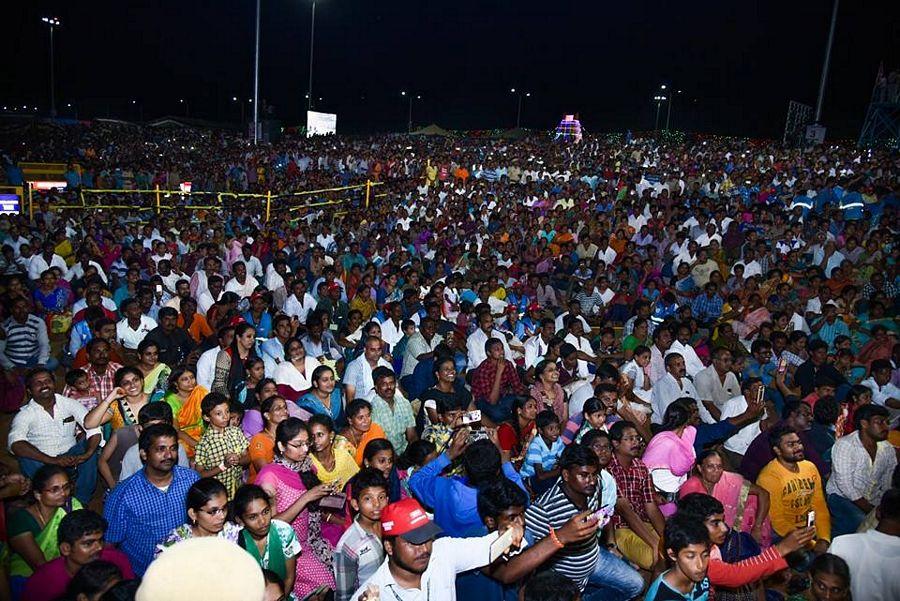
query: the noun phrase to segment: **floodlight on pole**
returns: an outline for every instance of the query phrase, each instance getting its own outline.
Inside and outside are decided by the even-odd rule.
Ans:
[[[41,21],[49,26],[50,72],[50,113],[51,117],[56,117],[55,92],[55,87],[54,32],[55,28],[61,26],[61,22],[59,18],[55,17],[42,17]]]

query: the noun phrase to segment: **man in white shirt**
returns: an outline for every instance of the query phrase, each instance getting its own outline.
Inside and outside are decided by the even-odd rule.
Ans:
[[[832,536],[855,533],[867,516],[879,503],[885,491],[891,487],[891,479],[897,463],[897,457],[893,447],[887,440],[889,430],[887,408],[874,404],[866,404],[857,408],[854,414],[855,431],[837,439],[831,451],[832,459],[832,472],[826,486],[827,500],[832,517]]]
[[[420,361],[428,359],[433,356],[433,352],[437,345],[443,341],[443,337],[436,333],[437,324],[431,317],[426,317],[421,320],[419,330],[408,339],[400,376],[403,377],[412,375],[416,366]]]
[[[712,363],[694,377],[693,382],[701,401],[713,417],[718,417],[725,403],[730,399],[740,394],[740,385],[736,375],[732,370],[733,356],[730,350],[724,347],[717,347],[712,354]]]
[[[863,533],[848,534],[834,538],[828,551],[842,559],[848,563],[850,574],[850,590],[853,599],[869,601],[894,601],[900,598],[900,578],[897,573],[900,562],[900,489],[891,489],[885,493],[877,510],[879,520],[876,527]]]
[[[89,410],[78,401],[55,393],[55,381],[52,371],[40,368],[29,373],[26,386],[31,399],[13,418],[8,437],[8,448],[17,457],[22,474],[31,477],[42,466],[51,464],[69,468],[78,467],[75,485],[75,497],[85,505],[90,501],[96,484],[97,470],[97,450],[102,436],[99,428],[86,428],[83,421]],[[86,431],[86,438],[79,442],[76,436],[76,424]]]
[[[366,398],[374,389],[374,381],[372,375],[373,370],[380,366],[393,370],[391,364],[383,358],[383,340],[375,336],[369,336],[364,342],[364,352],[355,359],[348,363],[342,379],[342,384],[345,391],[345,398],[349,401],[358,398]]]
[[[554,323],[556,333],[566,329],[566,321],[570,315],[578,317],[582,324],[582,328],[584,332],[589,332],[591,329],[589,324],[583,316],[582,309],[580,301],[573,299],[569,301],[569,311],[564,312],[557,316]]]
[[[236,261],[232,267],[233,276],[227,283],[225,287],[225,291],[235,292],[240,298],[249,298],[253,293],[258,285],[258,281],[252,276],[247,273],[246,267],[243,261]]]
[[[219,351],[228,348],[231,344],[233,340],[235,330],[234,326],[224,326],[218,330],[217,335],[218,346],[212,348],[202,353],[199,358],[197,363],[196,378],[197,384],[202,386],[208,390],[212,388],[215,372],[215,364]]]
[[[490,338],[495,338],[501,341],[504,349],[504,355],[506,359],[512,361],[514,357],[504,335],[493,327],[494,323],[493,318],[489,312],[485,311],[478,316],[478,320],[479,328],[472,333],[468,338],[466,343],[468,360],[467,365],[467,370],[473,370],[479,366],[487,357],[484,346],[486,341]]]
[[[255,256],[253,256],[251,248],[249,244],[245,244],[241,249],[242,254],[247,274],[258,281],[263,279],[263,269],[260,260]]]
[[[117,331],[116,337],[119,343],[126,349],[135,350],[146,335],[158,325],[156,321],[142,313],[139,300],[131,298],[122,303],[122,311],[125,316],[122,320],[118,322],[116,327]]]
[[[217,274],[213,274],[208,277],[206,281],[207,287],[199,295],[197,300],[198,308],[198,312],[205,317],[210,308],[220,299],[223,292],[224,282],[223,277]]]
[[[706,367],[700,359],[695,350],[690,344],[690,329],[686,326],[680,326],[677,333],[677,337],[672,343],[666,354],[673,353],[677,353],[681,355],[685,363],[686,374],[692,378]]]
[[[51,267],[56,267],[60,269],[61,273],[61,277],[65,278],[68,272],[68,268],[63,258],[54,252],[55,246],[50,240],[43,244],[43,252],[32,256],[28,266],[28,276],[33,281],[39,280],[42,273]]]
[[[762,416],[761,420],[756,420],[742,428],[725,441],[724,448],[730,463],[735,471],[740,465],[743,457],[752,441],[762,432],[761,424],[768,423],[778,416],[770,415],[768,409]],[[745,412],[752,403],[763,402],[757,400],[763,398],[764,387],[760,378],[754,377],[745,378],[741,385],[741,395],[729,399],[723,407],[720,422],[739,415]]]
[[[699,396],[693,384],[685,375],[684,359],[677,353],[668,353],[665,359],[667,373],[654,383],[651,393],[651,404],[653,412],[651,418],[652,423],[662,424],[666,409],[671,403],[680,398],[686,397],[692,399],[696,402],[701,420],[705,423],[715,423],[707,410],[699,400]]]
[[[392,600],[401,601],[456,601],[456,574],[484,566],[489,562],[491,544],[501,536],[495,531],[485,536],[466,538],[435,538],[443,532],[428,516],[416,499],[408,498],[389,505],[382,510],[381,517],[383,544],[387,558],[377,570],[350,598],[354,601]],[[522,528],[516,525],[512,544],[517,546],[522,542]]]
[[[617,257],[617,253],[609,244],[609,238],[605,235],[599,236],[597,241],[598,251],[596,256],[599,260],[603,261],[606,266],[609,266],[613,264]]]
[[[890,426],[896,428],[900,419],[900,388],[891,383],[892,367],[890,360],[884,359],[876,359],[870,366],[871,377],[860,383],[872,391],[872,402],[887,408],[889,412]]]
[[[550,318],[545,318],[541,320],[539,329],[535,334],[527,339],[524,344],[524,366],[526,370],[536,366],[539,361],[545,356],[548,350],[550,342],[554,336],[554,320]]]
[[[566,333],[564,342],[568,343],[575,347],[578,353],[579,363],[578,372],[583,377],[587,378],[590,372],[589,365],[597,363],[597,358],[587,338],[582,335],[583,331],[581,319],[577,316],[571,316],[567,318],[565,327]]]
[[[317,302],[307,290],[307,282],[302,278],[295,278],[292,283],[291,287],[292,295],[285,301],[284,312],[292,317],[297,317],[300,324],[305,324],[308,314],[316,308]]]
[[[656,328],[652,334],[653,342],[651,349],[650,376],[651,384],[654,383],[666,373],[664,358],[667,351],[671,348],[673,338],[670,328]]]

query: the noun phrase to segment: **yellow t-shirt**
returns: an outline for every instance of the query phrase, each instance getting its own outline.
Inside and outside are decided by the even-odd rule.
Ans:
[[[807,514],[814,509],[817,531],[817,539],[831,540],[830,515],[824,495],[824,487],[818,470],[812,462],[805,460],[798,463],[799,472],[788,471],[776,459],[768,463],[759,474],[756,483],[770,493],[770,506],[769,517],[773,528],[779,536],[786,536],[791,530],[806,526]]]

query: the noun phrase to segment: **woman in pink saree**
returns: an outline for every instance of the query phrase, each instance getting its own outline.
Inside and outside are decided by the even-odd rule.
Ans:
[[[756,335],[762,323],[766,322],[771,320],[771,314],[763,303],[761,295],[754,293],[749,296],[747,304],[739,320],[732,321],[732,326],[736,334],[741,338],[745,340],[752,340]]]
[[[701,493],[711,495],[723,504],[725,521],[733,530],[748,533],[763,547],[771,545],[770,535],[771,529],[768,517],[769,505],[769,495],[765,490],[746,480],[739,474],[724,470],[722,457],[717,450],[707,450],[699,455],[696,465],[696,474],[691,476],[680,489],[679,498],[691,493]]]
[[[254,482],[264,489],[273,501],[275,513],[274,518],[288,523],[292,526],[301,545],[302,551],[296,561],[296,575],[293,593],[297,599],[303,599],[322,585],[335,589],[332,565],[333,548],[322,535],[322,525],[332,514],[318,510],[318,501],[333,492],[331,487],[320,482],[315,474],[309,455],[310,433],[306,424],[297,418],[289,417],[278,425],[276,432],[275,462],[262,467]]]
[[[658,498],[657,503],[664,516],[668,517],[675,513],[677,496],[680,488],[687,480],[693,467],[696,455],[693,446],[696,435],[696,427],[689,425],[694,413],[691,406],[696,401],[688,398],[682,398],[672,402],[666,410],[660,431],[650,440],[641,458],[650,472]]]

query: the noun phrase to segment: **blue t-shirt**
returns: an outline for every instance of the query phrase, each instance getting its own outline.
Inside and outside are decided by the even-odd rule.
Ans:
[[[710,586],[708,578],[704,578],[701,582],[697,583],[689,593],[684,594],[668,585],[664,579],[670,570],[668,570],[662,574],[652,583],[644,597],[644,601],[708,601],[709,597]]]

